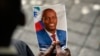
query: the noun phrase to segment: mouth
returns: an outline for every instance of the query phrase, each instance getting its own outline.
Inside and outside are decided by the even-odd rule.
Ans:
[[[56,24],[52,23],[48,25],[51,26],[51,27],[55,25]]]

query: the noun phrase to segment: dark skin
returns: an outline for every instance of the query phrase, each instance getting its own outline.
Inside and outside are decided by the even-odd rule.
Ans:
[[[51,9],[46,9],[48,10],[44,10],[42,17],[42,20],[44,24],[44,28],[51,33],[54,34],[56,30],[57,20],[57,16],[55,11]]]
[[[55,47],[57,52],[55,56],[71,56],[71,55],[70,51],[67,47],[63,52],[60,46],[60,43],[58,42],[53,42],[49,48],[44,52],[40,52],[39,55],[40,56],[53,56],[51,55],[54,49]]]
[[[47,9],[43,11],[42,17],[42,21],[44,24],[44,28],[51,33],[54,34],[56,30],[57,21],[57,17],[56,12],[52,9]],[[61,47],[60,46],[60,42],[56,41],[56,43],[54,40],[53,42],[49,48],[44,52],[40,52],[39,56],[53,56],[51,55],[55,48],[56,50],[56,55],[54,56],[71,56],[70,51],[67,47],[66,49],[62,51]]]

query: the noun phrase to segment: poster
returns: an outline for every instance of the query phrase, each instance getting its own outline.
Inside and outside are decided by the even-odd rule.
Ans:
[[[67,21],[66,12],[65,5],[61,4],[54,4],[56,5],[41,6],[34,6],[33,9],[33,14],[34,24],[33,22],[34,25],[37,38],[37,40],[39,48],[40,51],[44,51],[48,49],[54,40],[55,41],[59,41],[61,45],[60,45],[62,49],[68,48],[67,47],[68,36],[67,25]],[[55,37],[52,37],[53,36]]]

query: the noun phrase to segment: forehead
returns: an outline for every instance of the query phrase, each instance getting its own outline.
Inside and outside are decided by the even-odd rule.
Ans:
[[[48,14],[55,14],[56,16],[56,12],[55,11],[51,9],[48,9],[43,11],[43,16],[47,15]]]

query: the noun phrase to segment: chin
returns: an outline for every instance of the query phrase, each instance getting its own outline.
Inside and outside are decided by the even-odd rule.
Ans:
[[[57,29],[50,29],[51,31],[55,31]]]

